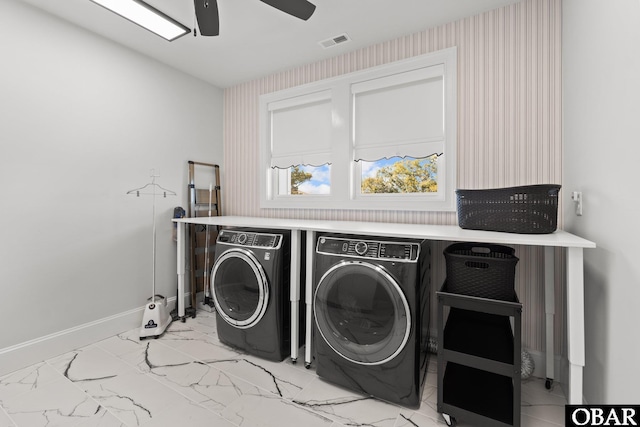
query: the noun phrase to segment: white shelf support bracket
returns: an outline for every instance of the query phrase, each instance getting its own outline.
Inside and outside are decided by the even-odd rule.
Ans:
[[[300,258],[301,233],[301,229],[293,229],[291,232],[291,254],[290,277],[290,292],[291,314],[291,359],[293,363],[296,363],[298,357],[299,341],[299,323],[298,325],[299,314],[300,286],[301,256]]]
[[[312,330],[313,314],[312,310],[313,298],[313,286],[314,268],[315,250],[316,232],[308,229],[306,237],[306,254],[305,301],[305,306],[306,310],[305,317],[305,367],[310,368],[312,361]]]
[[[546,331],[545,335],[546,371],[546,385],[549,390],[552,381],[555,379],[555,369],[554,333],[555,303],[555,280],[554,276],[555,270],[555,247],[545,247],[544,252],[544,263],[545,279],[544,284],[545,294],[545,321]]]
[[[583,403],[583,369],[585,365],[585,340],[584,317],[584,291],[583,248],[579,247],[569,247],[567,250],[566,260],[567,264],[566,278],[567,282],[567,328],[569,369],[568,376],[568,385],[569,387],[567,399],[569,404],[578,405]]]

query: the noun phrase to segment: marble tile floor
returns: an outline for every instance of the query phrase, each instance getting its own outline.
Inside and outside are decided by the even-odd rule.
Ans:
[[[446,426],[441,415],[436,412],[436,365],[434,356],[431,360],[420,409],[411,410],[384,402],[332,385],[317,377],[313,369],[305,369],[303,363],[292,364],[290,360],[274,363],[232,350],[219,342],[216,335],[215,315],[200,310],[196,317],[183,322],[173,322],[159,339],[138,340],[138,328],[0,377],[0,427],[76,426],[81,427],[161,426],[272,427],[329,427],[366,426],[385,427]],[[523,427],[546,427],[563,425],[565,399],[559,387],[547,391],[541,379],[530,379],[523,382],[521,423]],[[463,420],[459,420],[458,426],[465,427]]]

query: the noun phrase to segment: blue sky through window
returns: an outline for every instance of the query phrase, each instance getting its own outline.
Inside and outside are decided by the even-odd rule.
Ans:
[[[306,181],[299,185],[300,192],[304,194],[330,194],[330,187],[331,183],[330,180],[331,164],[323,164],[325,165],[317,166],[303,165],[299,168],[305,172],[313,174],[310,180]]]
[[[372,162],[361,160],[362,172],[362,178],[363,180],[370,177],[375,177],[378,170],[391,165],[403,159],[399,157],[389,158],[390,159],[385,158]]]

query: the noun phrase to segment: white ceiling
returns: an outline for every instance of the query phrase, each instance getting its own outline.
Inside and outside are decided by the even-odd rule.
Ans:
[[[306,22],[285,14],[257,0],[218,0],[220,20],[220,36],[206,37],[187,35],[172,42],[168,42],[88,0],[22,0],[59,17],[217,86],[224,88],[283,70],[335,56],[364,47],[507,5],[522,0],[311,0],[317,7],[312,17]],[[145,0],[151,5],[193,29],[195,17],[192,0]],[[335,36],[346,32],[353,41],[327,49],[320,47],[319,42]]]

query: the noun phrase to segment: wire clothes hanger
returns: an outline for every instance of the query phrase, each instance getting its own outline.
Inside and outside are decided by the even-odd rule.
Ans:
[[[135,194],[137,198],[141,195],[149,195],[153,196],[152,223],[152,255],[153,259],[152,274],[152,300],[155,304],[156,293],[155,288],[156,252],[156,227],[155,200],[156,196],[162,196],[165,198],[169,195],[173,196],[177,195],[174,191],[166,189],[155,182],[155,179],[160,176],[155,174],[155,170],[151,169],[150,173],[151,181],[143,186],[135,189],[130,190],[125,194]]]
[[[151,181],[143,186],[135,189],[130,190],[125,194],[133,194],[135,193],[138,198],[141,195],[150,195],[157,196],[161,195],[166,198],[167,195],[171,195],[175,196],[177,194],[170,190],[164,188],[155,182],[155,179],[160,176],[155,174],[155,170],[151,169],[150,173]]]

